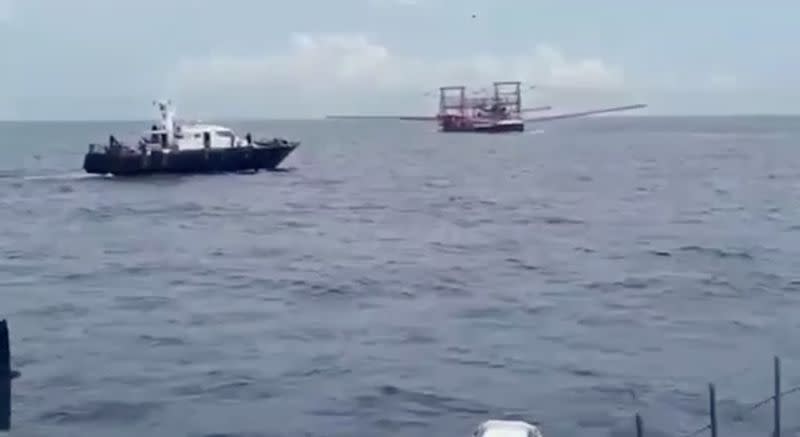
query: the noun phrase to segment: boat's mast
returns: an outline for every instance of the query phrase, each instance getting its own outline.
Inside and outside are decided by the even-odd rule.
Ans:
[[[174,123],[174,110],[172,107],[171,101],[159,101],[155,103],[158,107],[161,115],[162,127],[166,131],[167,137],[167,144],[171,147],[174,143],[175,136],[174,132],[175,128]]]

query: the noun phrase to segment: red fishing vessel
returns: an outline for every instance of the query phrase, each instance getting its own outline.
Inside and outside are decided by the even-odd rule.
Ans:
[[[493,93],[489,95],[478,95],[468,96],[466,86],[445,86],[439,88],[439,112],[434,116],[384,116],[348,115],[328,116],[329,119],[390,119],[420,121],[436,121],[442,132],[480,132],[491,133],[520,132],[524,131],[526,123],[578,117],[602,113],[622,111],[647,107],[643,104],[611,107],[578,112],[536,117],[525,117],[527,113],[551,110],[552,106],[522,108],[521,81],[502,81],[493,83]]]

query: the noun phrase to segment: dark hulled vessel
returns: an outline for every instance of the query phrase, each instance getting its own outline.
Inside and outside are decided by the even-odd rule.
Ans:
[[[90,174],[139,175],[166,173],[211,173],[273,170],[299,146],[299,142],[291,142],[283,139],[261,140],[253,140],[249,133],[244,139],[239,137],[229,128],[216,125],[191,123],[183,124],[176,123],[169,102],[158,102],[161,115],[161,126],[154,125],[148,135],[144,137],[134,146],[122,144],[113,137],[109,137],[109,143],[104,145],[92,144],[84,158],[83,169]]]

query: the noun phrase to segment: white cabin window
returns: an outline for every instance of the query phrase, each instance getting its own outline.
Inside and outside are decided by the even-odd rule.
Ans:
[[[232,132],[228,131],[218,131],[216,132],[217,136],[218,136],[226,138],[233,138],[233,136]]]

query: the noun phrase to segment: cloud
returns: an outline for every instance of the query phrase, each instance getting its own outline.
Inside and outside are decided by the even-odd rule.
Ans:
[[[497,80],[521,80],[527,85],[541,86],[552,97],[584,93],[588,90],[605,97],[623,91],[625,82],[622,68],[610,65],[599,58],[572,59],[550,44],[537,44],[527,53],[505,56],[482,54],[461,58],[428,59],[399,54],[361,34],[297,34],[292,36],[289,49],[282,53],[246,57],[216,56],[183,59],[175,67],[168,81],[167,91],[185,107],[210,114],[214,110],[232,115],[261,115],[294,117],[321,116],[327,113],[364,112],[432,111],[431,97],[422,96],[443,85],[460,84],[478,88],[486,86]]]

